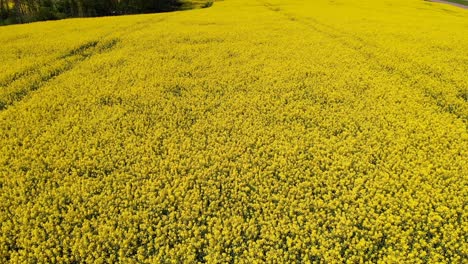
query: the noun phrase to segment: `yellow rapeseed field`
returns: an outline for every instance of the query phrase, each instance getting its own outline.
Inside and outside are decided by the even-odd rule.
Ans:
[[[160,14],[66,20],[0,27],[0,263],[337,263],[465,263],[468,258],[468,10],[452,6],[420,0],[228,0],[215,2],[211,8]]]

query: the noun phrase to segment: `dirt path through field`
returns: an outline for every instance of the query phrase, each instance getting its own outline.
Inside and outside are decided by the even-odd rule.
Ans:
[[[468,6],[466,5],[455,3],[447,1],[439,0],[428,0],[431,2],[443,3],[448,4],[462,8],[467,9],[468,9]],[[468,5],[468,0],[467,3]]]

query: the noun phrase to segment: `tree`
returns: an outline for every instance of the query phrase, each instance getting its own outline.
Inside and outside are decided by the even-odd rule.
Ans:
[[[28,22],[42,20],[58,19],[66,17],[87,17],[120,14],[150,13],[155,12],[162,12],[175,10],[180,7],[180,0],[0,0],[0,19],[6,19],[13,16],[18,23]],[[14,13],[10,12],[9,1],[13,2]]]
[[[17,22],[22,23],[23,21],[23,14],[21,6],[21,1],[19,0],[13,0],[14,4],[15,11],[15,15]]]

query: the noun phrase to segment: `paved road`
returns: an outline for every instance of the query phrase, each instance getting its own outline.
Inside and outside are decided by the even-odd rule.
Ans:
[[[447,1],[439,0],[430,0],[431,2],[435,2],[448,4],[452,5],[466,9],[468,9],[468,2],[467,0],[467,5],[460,4]]]

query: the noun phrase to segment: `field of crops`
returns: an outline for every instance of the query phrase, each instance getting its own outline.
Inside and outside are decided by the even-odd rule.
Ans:
[[[227,0],[215,2],[212,8],[161,14],[67,20],[0,27],[0,262],[25,263],[138,263],[263,263],[366,263],[462,263],[468,256],[468,11],[457,7],[419,0]]]

